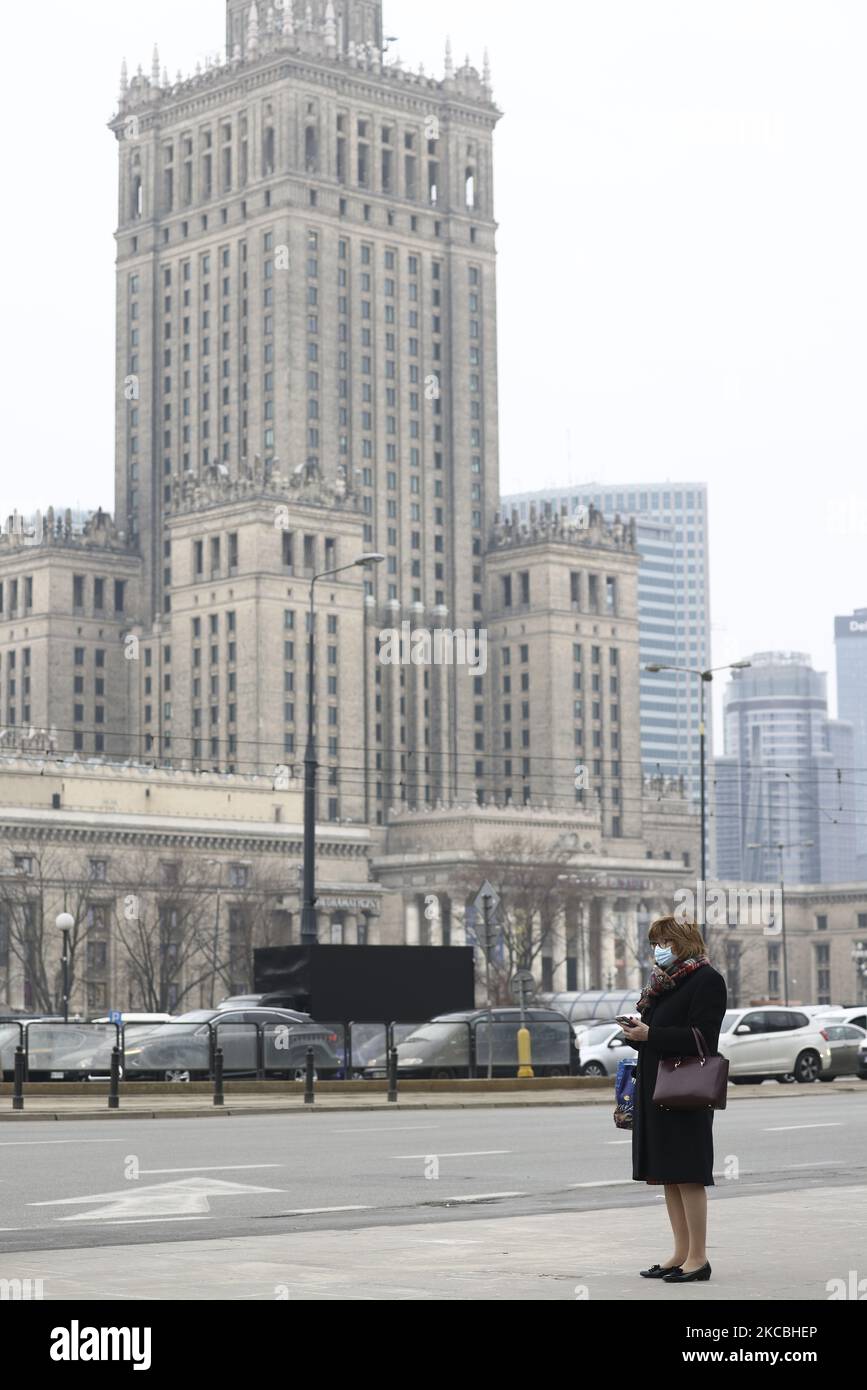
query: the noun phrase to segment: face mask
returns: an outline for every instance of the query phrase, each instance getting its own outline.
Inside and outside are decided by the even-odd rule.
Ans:
[[[674,957],[674,951],[669,947],[662,947],[658,945],[654,947],[654,955],[656,963],[663,968],[669,964]]]

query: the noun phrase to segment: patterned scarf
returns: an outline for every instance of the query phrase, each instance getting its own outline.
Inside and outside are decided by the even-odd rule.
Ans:
[[[677,987],[680,982],[696,970],[710,964],[708,957],[704,955],[695,958],[690,957],[674,966],[664,968],[654,965],[648,982],[641,994],[637,1006],[638,1013],[643,1019],[653,999]]]

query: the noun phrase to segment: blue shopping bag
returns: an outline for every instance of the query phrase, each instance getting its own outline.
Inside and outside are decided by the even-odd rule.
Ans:
[[[631,1129],[633,1125],[633,1111],[634,1101],[636,1060],[627,1058],[621,1060],[618,1065],[615,1082],[615,1100],[614,1123],[617,1128]]]

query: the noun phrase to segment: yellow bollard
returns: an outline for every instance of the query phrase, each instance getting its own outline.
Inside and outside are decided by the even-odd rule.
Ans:
[[[523,1025],[518,1031],[517,1036],[518,1062],[518,1078],[534,1078],[534,1073],[531,1063],[531,1036],[529,1030]]]

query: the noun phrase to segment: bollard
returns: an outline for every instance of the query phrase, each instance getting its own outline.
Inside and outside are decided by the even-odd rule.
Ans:
[[[214,1054],[214,1087],[213,1104],[218,1107],[224,1105],[223,1065],[224,1061],[222,1047],[217,1047]]]
[[[519,1065],[517,1074],[519,1078],[533,1078],[531,1038],[530,1033],[526,1026],[522,1024],[517,1033],[517,1048]]]
[[[305,1083],[304,1104],[313,1104],[315,1099],[314,1092],[314,1050],[308,1047],[306,1057]]]
[[[23,1087],[26,1059],[23,1046],[19,1043],[14,1055],[14,1074],[13,1111],[20,1111],[24,1109]]]
[[[119,1089],[121,1052],[119,1047],[116,1045],[112,1048],[110,1070],[110,1080],[108,1100],[108,1109],[113,1110],[119,1109]]]
[[[396,1103],[398,1099],[398,1088],[397,1076],[398,1056],[397,1047],[392,1047],[389,1052],[388,1057],[388,1090],[387,1101],[390,1103]]]

